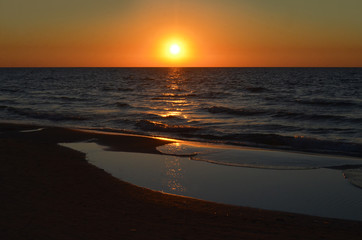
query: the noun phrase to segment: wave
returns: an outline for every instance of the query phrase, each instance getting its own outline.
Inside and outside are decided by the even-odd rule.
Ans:
[[[169,132],[185,132],[196,131],[200,129],[199,127],[190,126],[186,125],[169,125],[164,123],[147,120],[141,120],[136,123],[136,126],[145,131],[150,131]]]
[[[214,107],[207,108],[205,109],[209,112],[213,114],[219,114],[219,113],[223,114],[227,114],[243,116],[257,115],[264,114],[265,112],[260,110],[244,109],[234,109],[226,107],[218,106],[212,106]]]
[[[150,99],[155,100],[165,100],[177,98],[185,98],[194,97],[198,97],[198,95],[193,93],[179,94],[170,93],[166,93],[159,96],[153,97]]]
[[[155,78],[147,76],[143,77],[142,76],[141,80],[150,81],[152,81],[157,80]]]
[[[19,103],[15,100],[11,99],[0,99],[0,103],[2,104],[6,104],[15,105]],[[5,106],[1,106],[0,104],[0,108],[3,107],[7,107]]]
[[[101,91],[106,92],[112,91],[125,92],[130,92],[135,90],[131,88],[125,88],[121,87],[115,88],[117,87],[103,86],[101,89]]]
[[[320,114],[310,114],[298,112],[280,111],[279,111],[270,114],[274,117],[277,118],[295,119],[300,120],[316,120],[314,121],[325,120],[342,122],[346,121],[358,123],[362,122],[362,118],[352,118],[345,116],[336,115]]]
[[[59,80],[59,79],[52,76],[46,76],[41,79],[43,80],[50,81],[54,81]]]
[[[197,94],[193,93],[178,94],[172,93],[165,93],[161,96],[168,97],[182,97],[180,98],[189,97],[193,97],[198,96]]]
[[[85,102],[89,100],[90,99],[83,98],[72,96],[50,96],[52,97],[48,97],[48,99],[53,100],[57,100],[69,102]]]
[[[5,88],[1,88],[0,91],[1,92],[16,93],[22,93],[26,92],[24,90],[19,88],[15,89],[6,88],[5,90]]]
[[[258,93],[265,92],[267,89],[263,87],[245,87],[245,91],[246,90],[253,93]]]
[[[132,106],[127,103],[121,102],[117,102],[116,105],[118,108],[129,108]]]
[[[122,79],[127,80],[132,80],[136,77],[133,75],[126,75],[128,76],[123,76]]]
[[[326,114],[311,114],[300,112],[287,111],[283,110],[276,111],[271,109],[267,110],[251,109],[237,109],[220,106],[213,106],[208,108],[204,108],[210,113],[215,114],[224,114],[242,116],[264,115],[268,115],[274,118],[294,119],[298,120],[302,120],[321,121],[319,120],[328,121],[332,121],[343,122],[347,121],[349,122],[358,123],[362,122],[362,118],[354,118],[345,116]]]
[[[264,130],[274,131],[277,129],[281,131],[289,131],[287,132],[294,131],[302,131],[306,129],[298,126],[297,126],[282,124],[284,125],[278,124],[271,124],[267,123],[265,124],[257,124],[255,125],[251,124],[246,126],[248,129],[249,130],[265,131]],[[320,130],[325,130],[323,129],[317,129]],[[307,130],[309,130],[308,128]]]
[[[200,93],[198,94],[199,98],[204,99],[220,99],[225,97],[225,92],[219,91],[220,92],[216,91],[209,91],[205,93]],[[231,93],[228,94],[231,95]]]
[[[292,150],[304,152],[310,152],[331,154],[351,156],[358,157],[362,157],[362,144],[349,142],[343,142],[335,140],[325,140],[301,136],[285,136],[277,134],[248,133],[242,134],[227,134],[223,135],[203,134],[182,133],[182,137],[189,138],[212,141],[213,142],[220,142],[228,144],[245,146],[277,149]]]
[[[130,88],[123,88],[120,87],[116,89],[121,92],[125,92],[134,91],[134,89]]]
[[[357,104],[351,101],[345,100],[341,100],[323,99],[318,98],[314,99],[307,99],[309,100],[301,99],[296,99],[295,102],[304,105],[310,105],[323,106],[342,107],[352,107],[359,106],[359,104]]]
[[[18,108],[7,106],[0,106],[0,109],[8,111],[8,112],[27,117],[31,118],[40,119],[44,119],[54,121],[79,121],[88,120],[88,118],[87,117],[69,114],[63,113],[49,112],[43,111],[39,111],[29,108]]]
[[[104,86],[100,89],[105,92],[111,91],[114,91],[116,89],[114,87]]]

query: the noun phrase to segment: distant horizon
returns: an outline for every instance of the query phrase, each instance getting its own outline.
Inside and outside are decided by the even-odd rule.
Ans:
[[[285,67],[279,66],[240,66],[241,67],[235,66],[228,66],[230,67],[224,66],[219,67],[215,66],[211,67],[205,66],[190,66],[179,66],[181,67],[175,66],[169,66],[152,67],[144,66],[146,67],[141,67],[135,66],[137,67],[127,66],[117,66],[119,67],[111,66],[99,66],[101,67],[93,66],[45,66],[47,67],[37,66],[34,67],[30,66],[18,66],[12,67],[4,66],[0,66],[0,68],[362,68],[362,66],[289,66]]]

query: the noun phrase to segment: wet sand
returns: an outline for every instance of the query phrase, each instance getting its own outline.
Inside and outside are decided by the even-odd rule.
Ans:
[[[135,152],[156,153],[155,147],[168,142],[149,138],[114,135],[106,135],[60,128],[46,128],[42,131],[28,132],[18,132],[22,130],[27,130],[39,128],[34,126],[0,124],[0,153],[1,159],[0,178],[0,239],[360,239],[362,232],[362,222],[331,219],[294,214],[218,204],[156,192],[135,186],[116,179],[104,171],[89,164],[82,153],[57,145],[58,142],[73,142],[96,138],[97,143],[109,146],[113,149]]]

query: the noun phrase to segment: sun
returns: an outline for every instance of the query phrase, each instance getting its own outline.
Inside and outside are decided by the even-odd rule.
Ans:
[[[174,55],[178,55],[181,51],[181,49],[179,45],[177,44],[172,44],[169,49],[170,53]]]
[[[179,66],[183,66],[188,63],[193,52],[188,38],[180,36],[164,36],[155,47],[155,55],[160,62],[164,66],[172,66],[174,67]]]

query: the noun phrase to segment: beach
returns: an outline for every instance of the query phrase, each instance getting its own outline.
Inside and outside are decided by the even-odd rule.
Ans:
[[[136,186],[117,179],[104,171],[88,163],[85,159],[85,154],[58,145],[57,143],[85,141],[91,139],[112,150],[158,154],[157,147],[170,142],[166,140],[131,135],[105,134],[75,130],[66,128],[0,123],[1,188],[0,211],[0,239],[7,239],[359,239],[362,233],[362,222],[332,219],[220,204],[158,192]]]

